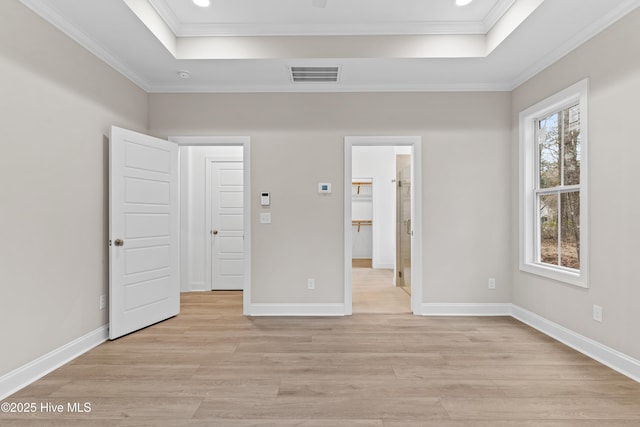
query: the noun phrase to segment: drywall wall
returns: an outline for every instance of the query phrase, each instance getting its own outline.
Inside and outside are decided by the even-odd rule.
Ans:
[[[640,299],[640,276],[635,264],[640,257],[640,247],[636,239],[640,234],[640,203],[637,186],[640,181],[640,169],[637,163],[640,158],[640,145],[637,141],[638,101],[640,86],[640,11],[638,9],[558,62],[513,91],[512,119],[514,124],[511,155],[512,173],[512,199],[513,295],[514,303],[543,317],[640,360],[640,311],[637,306]],[[518,112],[586,77],[590,78],[589,101],[589,169],[590,225],[590,289],[583,289],[520,272],[518,268],[517,247],[518,225]],[[592,319],[592,304],[603,306],[603,323],[598,323]]]
[[[395,265],[395,215],[396,199],[395,186],[395,173],[396,151],[394,146],[363,146],[355,146],[352,152],[352,173],[353,177],[373,178],[372,195],[373,209],[372,214],[374,221],[371,230],[373,234],[372,248],[373,256],[372,260],[373,268],[380,268],[393,269]],[[352,214],[354,219],[360,219],[355,217],[355,208]]]
[[[150,133],[162,137],[173,135],[247,135],[251,136],[252,186],[257,191],[270,191],[272,196],[272,224],[259,224],[257,207],[252,221],[252,303],[343,303],[344,248],[343,219],[343,150],[345,136],[370,135],[420,135],[423,141],[423,259],[423,292],[425,302],[510,302],[510,174],[509,149],[511,129],[509,92],[493,93],[357,93],[225,94],[149,94]],[[317,182],[332,182],[334,192],[329,196],[317,195]],[[488,291],[486,281],[490,277],[497,278],[498,290]],[[307,291],[306,278],[316,278],[316,290]]]
[[[147,95],[122,76],[16,1],[1,1],[0,6],[0,125],[2,131],[0,165],[0,234],[2,241],[0,249],[0,339],[2,348],[0,359],[0,376],[107,324],[107,310],[99,310],[99,296],[107,293],[108,242],[108,184],[107,180],[108,150],[107,136],[111,124],[144,131],[147,123]]]

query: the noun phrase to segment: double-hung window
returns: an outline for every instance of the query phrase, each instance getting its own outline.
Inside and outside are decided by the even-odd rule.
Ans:
[[[583,287],[588,287],[587,273],[588,255],[587,228],[587,101],[588,81],[584,80],[537,104],[520,113],[519,123],[520,129],[520,270]]]

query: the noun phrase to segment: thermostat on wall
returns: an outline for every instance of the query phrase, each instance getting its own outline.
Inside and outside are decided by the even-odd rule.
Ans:
[[[331,193],[331,183],[319,183],[318,186],[318,192],[321,194],[327,194]]]

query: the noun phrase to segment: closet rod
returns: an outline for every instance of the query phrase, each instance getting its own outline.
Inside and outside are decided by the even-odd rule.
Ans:
[[[360,232],[360,230],[361,226],[365,225],[366,226],[372,226],[372,220],[352,220],[352,226],[356,226],[356,224],[358,228],[357,231]]]

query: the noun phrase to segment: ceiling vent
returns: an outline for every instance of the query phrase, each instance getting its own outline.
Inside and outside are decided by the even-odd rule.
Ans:
[[[339,71],[339,67],[291,67],[291,75],[293,83],[334,83],[338,82]]]

